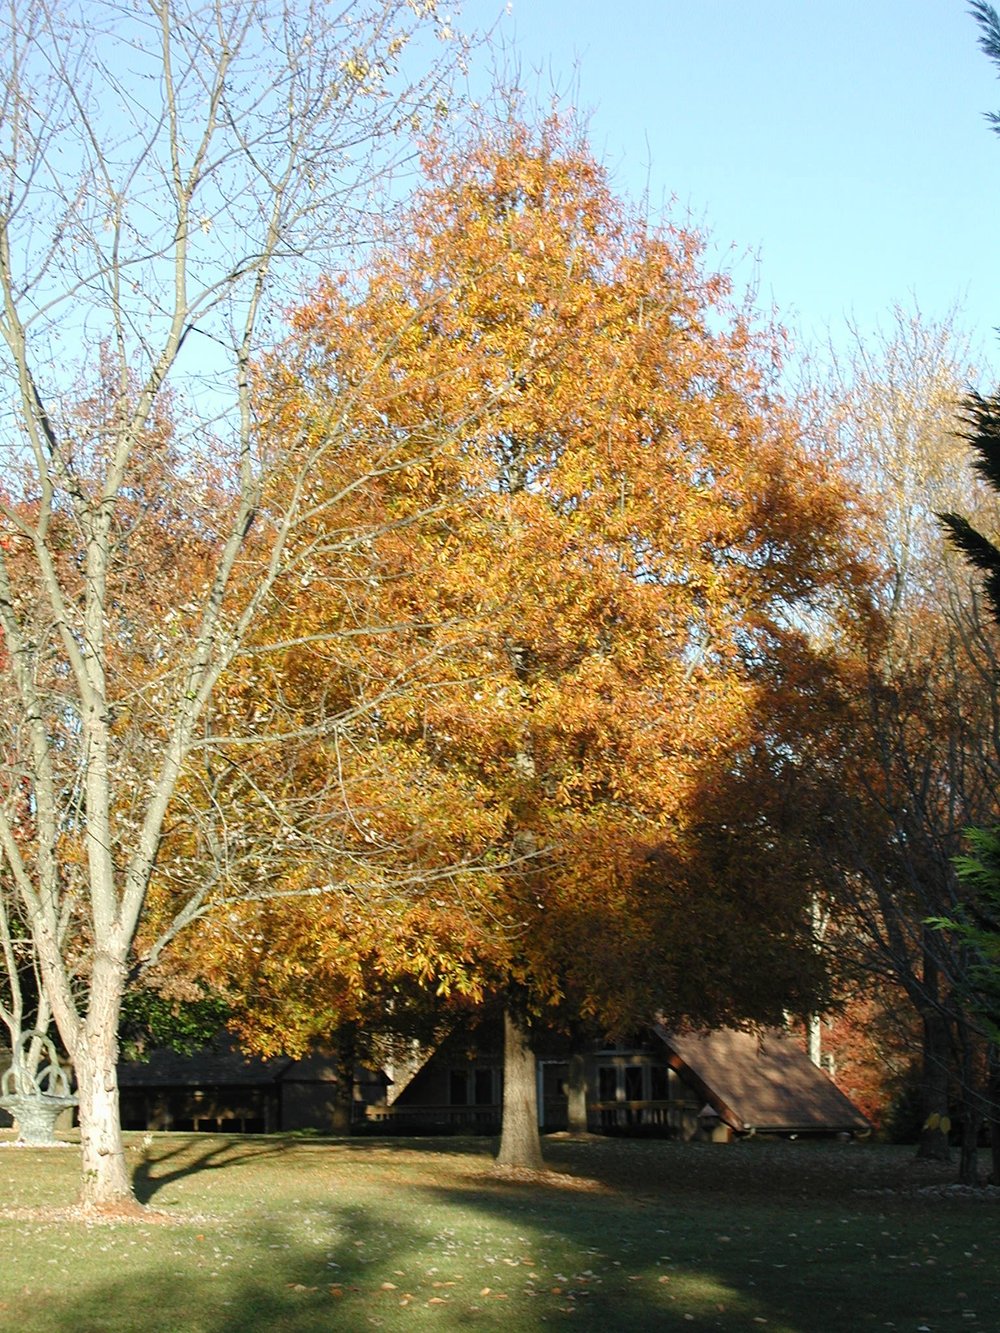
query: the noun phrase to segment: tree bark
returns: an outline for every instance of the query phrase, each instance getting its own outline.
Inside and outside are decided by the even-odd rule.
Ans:
[[[963,1119],[959,1166],[959,1184],[973,1186],[978,1185],[978,1146],[983,1117],[981,1093],[976,1074],[973,1046],[971,1035],[963,1019],[959,1020],[962,1041],[961,1058],[963,1096]]]
[[[965,1185],[978,1185],[978,1140],[982,1117],[971,1104],[971,1098],[966,1103],[964,1110],[962,1136],[960,1150],[959,1175],[959,1183]]]
[[[585,1059],[581,1052],[574,1052],[570,1055],[567,1080],[567,1127],[570,1133],[584,1134],[589,1131],[586,1100],[587,1089]]]
[[[336,1050],[336,1081],[332,1111],[332,1130],[335,1135],[350,1136],[352,1129],[354,1078],[354,1071],[356,1059],[356,1043],[353,1029],[343,1028],[338,1035]]]
[[[819,1014],[810,1014],[807,1019],[807,1051],[810,1061],[817,1067],[822,1067],[822,1021]]]
[[[926,943],[923,952],[923,993],[920,1007],[923,1029],[921,1088],[924,1119],[917,1154],[919,1160],[951,1161],[947,1129],[940,1123],[948,1118],[948,1079],[950,1046],[947,1021],[937,1005],[939,993],[939,968]]]
[[[536,1062],[527,1029],[505,1009],[504,1077],[501,1138],[497,1161],[497,1166],[536,1170],[544,1170],[538,1123]]]
[[[125,974],[124,963],[106,954],[98,953],[94,960],[88,1009],[73,1055],[78,1087],[82,1156],[81,1205],[89,1209],[130,1212],[138,1209],[126,1164],[121,1128],[117,1074],[119,1017]]]
[[[923,1047],[922,1096],[924,1119],[917,1154],[919,1160],[951,1161],[947,1132],[940,1124],[948,1115],[948,1035],[946,1019],[936,1011],[925,1011],[923,1018]]]
[[[989,1183],[993,1185],[1000,1185],[1000,1052],[996,1043],[991,1041],[987,1049],[987,1072],[986,1089],[988,1125],[991,1157],[991,1167]]]

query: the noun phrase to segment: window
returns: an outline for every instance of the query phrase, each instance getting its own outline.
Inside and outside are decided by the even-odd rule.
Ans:
[[[666,1067],[654,1065],[650,1069],[650,1099],[656,1101],[664,1101],[669,1100],[669,1072]]]
[[[492,1106],[499,1100],[496,1096],[494,1070],[489,1067],[470,1067],[450,1070],[449,1078],[449,1104],[453,1106]]]
[[[624,1100],[631,1102],[644,1100],[643,1075],[643,1066],[626,1066],[624,1070]]]
[[[488,1068],[478,1068],[473,1071],[473,1084],[474,1102],[476,1106],[491,1105],[495,1103],[493,1070]]]
[[[601,1066],[598,1070],[598,1100],[602,1102],[616,1101],[617,1097],[618,1079],[618,1069],[613,1066]]]
[[[450,1071],[449,1092],[449,1104],[453,1106],[464,1106],[469,1104],[469,1091],[468,1087],[469,1077],[467,1068]]]

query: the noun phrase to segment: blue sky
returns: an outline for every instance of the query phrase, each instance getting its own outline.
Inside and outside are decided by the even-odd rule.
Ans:
[[[712,234],[712,257],[733,270],[740,284],[756,283],[761,305],[774,306],[801,343],[841,339],[847,317],[866,332],[898,302],[938,320],[956,306],[982,362],[1000,368],[1000,143],[982,117],[986,110],[1000,110],[1000,81],[977,43],[979,29],[962,0],[512,0],[506,15],[502,0],[464,0],[462,27],[486,27],[501,15],[497,33],[519,67],[521,86],[545,105],[553,91],[588,115],[592,146],[624,194],[648,194],[654,210],[666,205]]]

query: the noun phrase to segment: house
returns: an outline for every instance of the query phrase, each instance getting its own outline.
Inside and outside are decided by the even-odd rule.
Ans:
[[[537,1068],[540,1128],[565,1130],[570,1122],[568,1090],[574,1061],[586,1090],[583,1126],[595,1133],[721,1139],[757,1133],[804,1134],[867,1133],[870,1124],[824,1072],[812,1064],[797,1039],[777,1028],[755,1033],[733,1030],[675,1033],[658,1021],[630,1043],[614,1046],[596,1044],[574,1056],[567,1041],[552,1034],[537,1044]],[[118,1066],[123,1128],[260,1134],[299,1130],[344,1133],[346,1105],[334,1056],[318,1048],[300,1060],[284,1056],[267,1060],[242,1054],[232,1037],[224,1034],[190,1056],[157,1049],[144,1061],[124,1061]],[[500,1127],[503,1075],[501,1027],[495,1016],[457,1026],[434,1050],[379,1072],[356,1066],[351,1088],[351,1121],[354,1132],[496,1134]]]
[[[319,1048],[300,1060],[285,1056],[267,1059],[244,1055],[231,1037],[222,1033],[204,1048],[186,1056],[169,1050],[153,1050],[144,1061],[122,1061],[118,1068],[122,1125],[126,1129],[185,1130],[205,1132],[262,1133],[308,1129],[337,1133],[344,1102],[335,1058]],[[386,1076],[359,1067],[353,1071],[351,1098],[356,1115],[363,1117],[367,1104],[385,1101]]]
[[[583,1081],[586,1088],[586,1126],[591,1132],[719,1139],[756,1133],[805,1134],[866,1133],[871,1126],[822,1069],[817,1068],[794,1038],[778,1028],[752,1033],[732,1029],[676,1034],[659,1021],[628,1045],[594,1045],[582,1054]],[[494,1133],[499,1130],[502,1093],[502,1045],[496,1023],[459,1027],[437,1047],[404,1085],[390,1088],[384,1105],[373,1104],[366,1109],[369,1125],[393,1132],[455,1132]],[[539,1043],[536,1051],[540,1126],[544,1130],[566,1129],[569,1121],[567,1088],[573,1055],[564,1042],[551,1038]]]

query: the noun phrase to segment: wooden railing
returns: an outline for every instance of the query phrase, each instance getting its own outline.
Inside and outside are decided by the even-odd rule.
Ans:
[[[697,1124],[699,1105],[694,1102],[672,1100],[652,1101],[615,1101],[591,1102],[588,1107],[588,1122],[592,1130],[597,1131],[640,1129],[658,1130],[663,1133],[684,1136],[693,1132]]]
[[[499,1131],[501,1116],[501,1108],[499,1104],[468,1106],[438,1105],[410,1106],[372,1106],[365,1108],[364,1120],[368,1123],[382,1124],[404,1134],[408,1127],[441,1129],[456,1133],[489,1134]]]
[[[381,1126],[391,1132],[406,1133],[411,1127],[414,1131],[430,1129],[453,1133],[492,1134],[499,1132],[501,1117],[500,1104],[473,1106],[432,1105],[416,1106],[355,1106],[355,1121]],[[668,1136],[690,1137],[698,1127],[699,1103],[692,1101],[620,1101],[591,1102],[588,1107],[588,1125],[592,1132],[650,1131]],[[545,1128],[559,1128],[559,1103],[546,1103]],[[565,1124],[565,1101],[561,1099],[562,1120]]]

